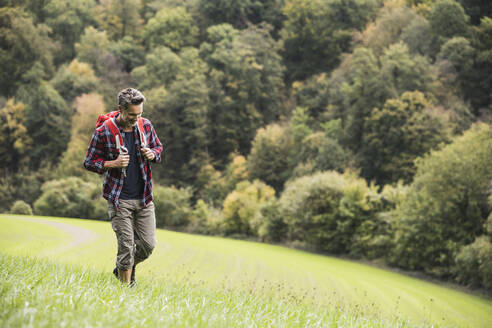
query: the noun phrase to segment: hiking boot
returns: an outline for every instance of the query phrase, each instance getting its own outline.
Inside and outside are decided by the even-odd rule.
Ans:
[[[136,265],[134,264],[132,268],[131,276],[130,280],[130,284],[134,284],[135,282],[135,269]]]

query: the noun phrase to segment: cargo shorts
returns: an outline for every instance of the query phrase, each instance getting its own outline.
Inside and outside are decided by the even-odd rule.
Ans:
[[[155,210],[153,202],[149,203],[144,208],[140,200],[120,200],[118,210],[117,210],[112,202],[108,202],[108,215],[111,220],[111,224],[117,238],[118,247],[116,263],[116,267],[121,270],[129,270],[134,264],[138,264],[149,257],[156,245],[156,227]]]

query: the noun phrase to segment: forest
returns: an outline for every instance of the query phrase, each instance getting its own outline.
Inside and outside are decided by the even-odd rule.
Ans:
[[[477,0],[65,0],[0,0],[0,212],[107,220],[107,203],[101,196],[102,177],[83,169],[84,158],[98,115],[116,109],[118,91],[126,87],[138,88],[145,95],[144,116],[150,119],[164,147],[164,162],[153,166],[157,227],[188,232],[263,241],[322,253],[369,261],[492,292],[492,2]]]

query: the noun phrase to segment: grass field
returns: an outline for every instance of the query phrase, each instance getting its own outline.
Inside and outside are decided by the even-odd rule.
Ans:
[[[28,326],[31,319],[35,326],[72,326],[79,322],[84,326],[122,326],[126,319],[129,326],[141,325],[160,326],[164,323],[171,326],[310,326],[334,326],[389,327],[398,326],[489,327],[492,320],[492,301],[431,283],[354,262],[312,254],[272,245],[159,230],[157,235],[158,245],[150,259],[139,266],[137,272],[139,284],[135,289],[122,288],[111,275],[116,247],[114,234],[108,222],[40,217],[29,218],[18,216],[0,215],[0,260],[2,280],[0,284],[1,306],[0,326]]]

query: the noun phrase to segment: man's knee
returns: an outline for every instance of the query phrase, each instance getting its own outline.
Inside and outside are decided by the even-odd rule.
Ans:
[[[147,241],[140,240],[137,242],[136,259],[139,263],[140,262],[148,258],[152,253],[156,245],[155,239],[153,240],[145,240]]]
[[[155,239],[151,239],[149,240],[144,242],[144,247],[146,251],[147,255],[148,253],[147,257],[150,256],[155,248],[156,244],[156,240]]]

